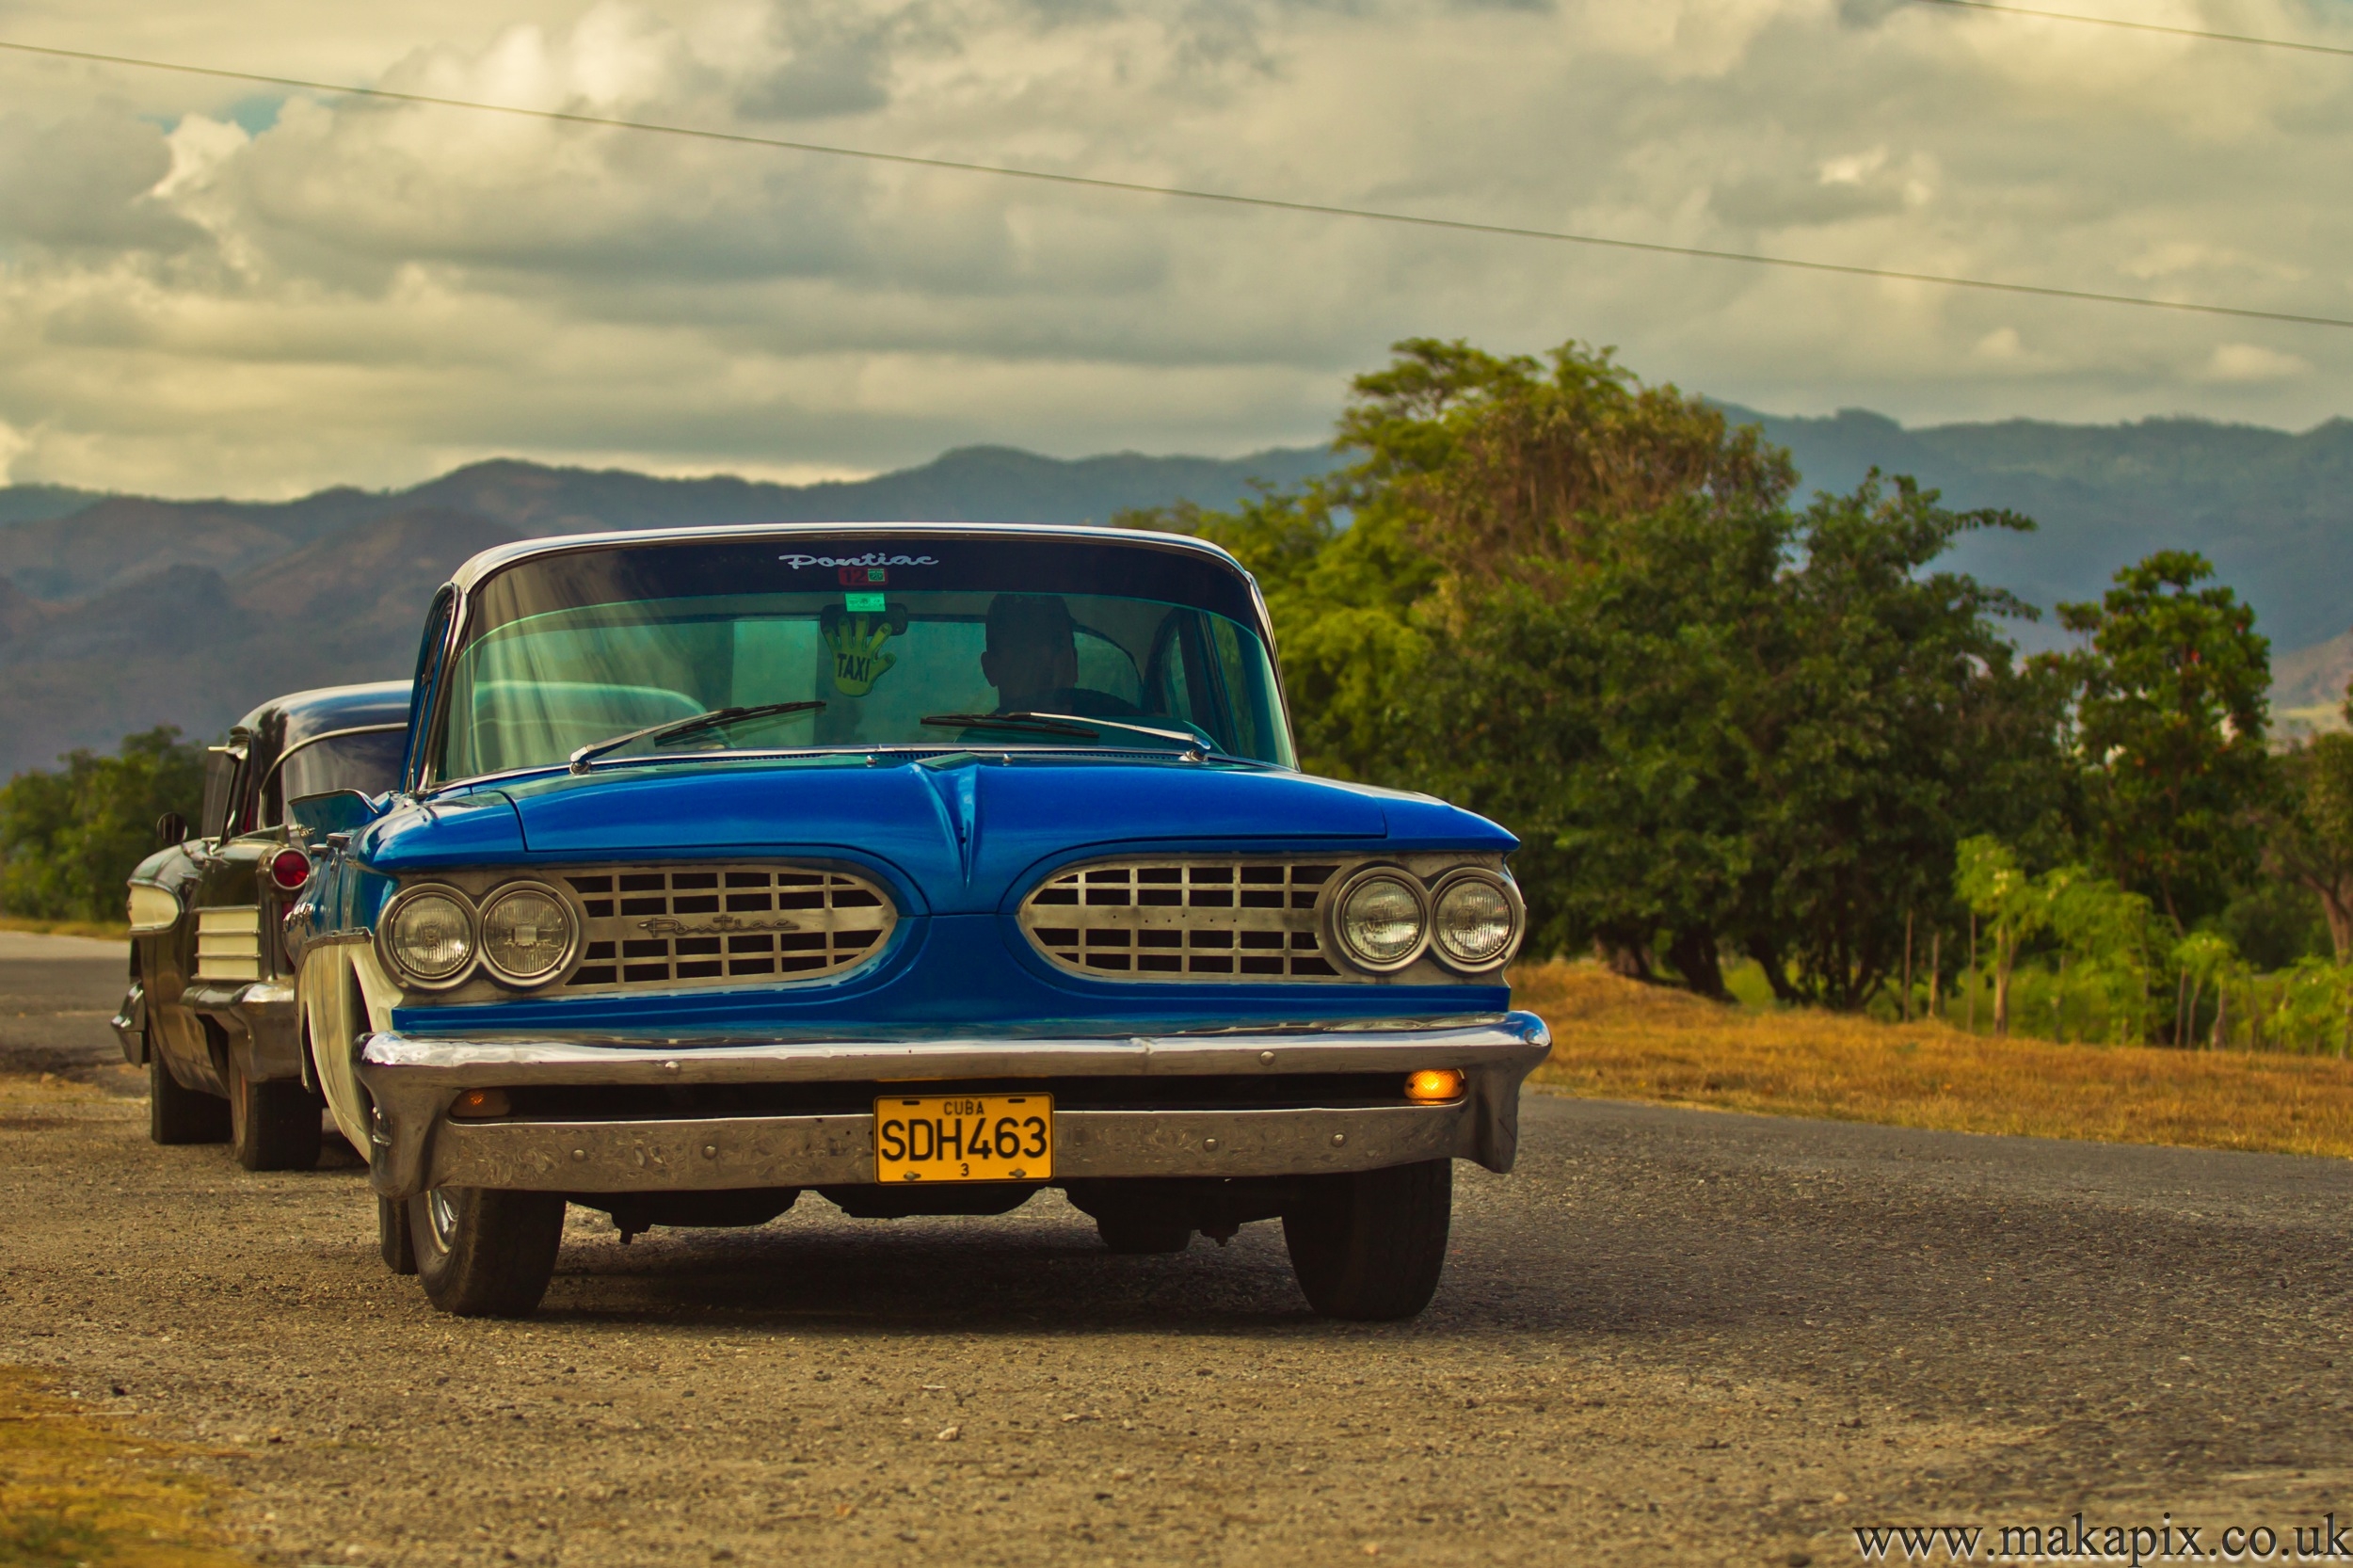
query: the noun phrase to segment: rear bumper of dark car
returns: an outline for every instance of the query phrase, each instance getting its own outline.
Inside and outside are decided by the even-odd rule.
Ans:
[[[1515,1013],[1472,1018],[1112,1038],[616,1043],[551,1039],[462,1040],[379,1033],[365,1044],[358,1072],[374,1103],[371,1170],[377,1192],[397,1199],[435,1186],[467,1186],[587,1193],[648,1193],[853,1185],[875,1180],[872,1112],[858,1096],[883,1083],[893,1093],[941,1093],[977,1085],[1086,1085],[1084,1094],[1057,1096],[1054,1180],[1278,1176],[1371,1169],[1432,1159],[1466,1158],[1500,1173],[1514,1160],[1519,1085],[1549,1050],[1549,1032],[1534,1015]],[[1460,1097],[1435,1104],[1390,1103],[1334,1087],[1393,1082],[1424,1068],[1458,1068],[1465,1079]],[[518,1113],[490,1120],[455,1120],[449,1110],[471,1088],[508,1090]]]
[[[303,1080],[305,1068],[296,992],[290,982],[272,981],[188,985],[180,994],[181,1018],[195,1013],[220,1024],[223,1048],[248,1082]],[[143,984],[133,984],[110,1023],[127,1064],[143,1065],[156,1043],[149,1037],[157,1007],[147,999]],[[184,1040],[175,1076],[206,1092],[226,1093],[227,1062],[215,1060],[203,1040],[184,1031]]]

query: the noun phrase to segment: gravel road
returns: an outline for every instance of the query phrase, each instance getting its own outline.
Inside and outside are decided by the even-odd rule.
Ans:
[[[159,1435],[201,1439],[250,1500],[242,1518],[260,1557],[332,1564],[1086,1563],[1830,1563],[1857,1561],[1854,1526],[1914,1521],[2195,1523],[2291,1526],[2353,1508],[2351,1168],[2335,1161],[1911,1132],[1530,1096],[1520,1172],[1506,1179],[1459,1166],[1455,1250],[1433,1308],[1405,1326],[1337,1326],[1307,1316],[1271,1224],[1172,1258],[1113,1258],[1051,1193],[1004,1220],[849,1221],[817,1197],[755,1232],[656,1231],[625,1248],[602,1218],[575,1211],[544,1313],[520,1325],[448,1320],[378,1265],[364,1175],[350,1155],[313,1174],[247,1176],[218,1147],[161,1149],[145,1141],[140,1080],[109,1062],[120,959],[0,956],[0,1069],[72,1075],[104,1096],[0,1107],[0,1360],[33,1366]]]

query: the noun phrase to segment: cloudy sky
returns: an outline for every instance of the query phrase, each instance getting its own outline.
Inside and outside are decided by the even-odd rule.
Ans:
[[[1114,449],[1231,453],[1322,438],[1352,375],[1407,334],[1532,351],[1571,337],[1615,344],[1641,374],[1780,412],[1869,407],[1914,423],[2023,414],[2095,423],[2177,411],[2303,428],[2353,406],[2353,332],[2034,300],[1094,192],[0,54],[0,477],[168,494],[287,495],[328,484],[403,485],[483,455],[794,478],[878,471],[984,440],[1070,456]],[[965,160],[1925,271],[2353,316],[2344,149],[2353,127],[2353,62],[1887,0],[415,0],[381,9],[276,0],[0,0],[0,40]],[[2050,8],[2353,45],[2345,7],[2289,0],[2041,0]]]

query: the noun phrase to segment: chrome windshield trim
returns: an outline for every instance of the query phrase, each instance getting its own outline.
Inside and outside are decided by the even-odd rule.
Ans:
[[[871,765],[883,759],[908,760],[970,755],[988,757],[1040,756],[1139,758],[1196,765],[1207,762],[1259,771],[1297,773],[1296,767],[1213,751],[1200,754],[1159,747],[1122,747],[1096,743],[1059,745],[1028,744],[982,746],[944,743],[934,745],[917,744],[697,751],[593,760],[584,774],[574,775],[567,762],[543,764],[437,782],[418,793],[419,800],[429,800],[450,792],[543,776],[589,776],[612,769],[677,762],[750,761],[830,757],[865,759]]]
[[[901,521],[765,523],[604,531],[518,541],[481,552],[461,564],[450,581],[464,596],[492,574],[526,561],[634,543],[660,544],[768,537],[834,536],[842,538],[913,539],[979,535],[1005,537],[1084,538],[1142,544],[1148,547],[1211,557],[1248,578],[1240,561],[1222,547],[1194,536],[1152,530],[1135,530],[1096,525],[1007,522],[952,522],[909,520]]]

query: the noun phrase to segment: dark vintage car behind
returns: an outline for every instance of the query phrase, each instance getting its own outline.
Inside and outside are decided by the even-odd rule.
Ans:
[[[174,817],[158,825],[166,843],[130,876],[131,986],[115,1026],[127,1060],[150,1071],[152,1137],[160,1144],[231,1141],[240,1163],[252,1170],[309,1168],[320,1156],[322,1105],[301,1048],[291,969],[280,936],[283,914],[309,883],[312,864],[298,835],[288,830],[288,802],[350,789],[374,795],[397,786],[412,685],[405,681],[312,690],[280,697],[253,710],[208,757],[202,821],[192,837]]]

